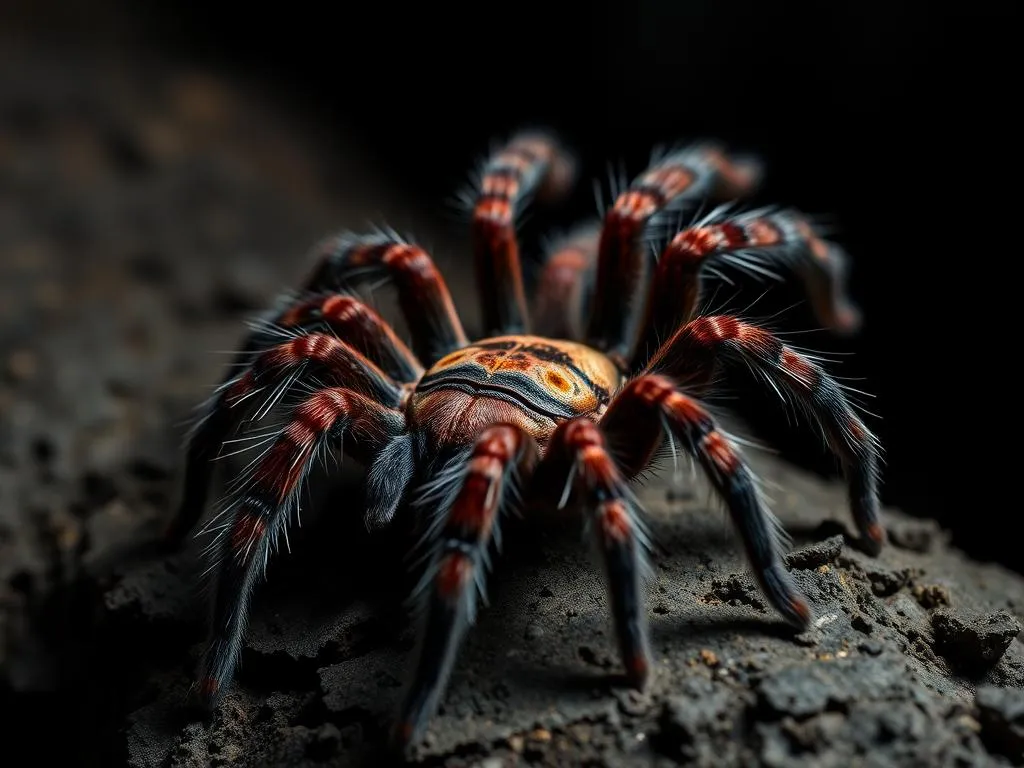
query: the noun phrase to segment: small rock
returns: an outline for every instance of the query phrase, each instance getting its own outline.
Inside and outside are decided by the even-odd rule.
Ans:
[[[636,690],[625,690],[616,692],[616,697],[620,711],[627,716],[639,716],[645,713],[650,705],[650,698],[645,694]]]
[[[842,552],[844,541],[843,536],[837,535],[791,553],[786,558],[786,562],[792,569],[813,569],[834,562]]]
[[[870,568],[867,572],[868,579],[873,593],[879,597],[888,597],[894,594],[907,585],[911,574],[906,570],[895,570],[884,567],[877,563],[872,563]]]
[[[916,585],[911,592],[920,605],[927,610],[931,610],[939,607],[951,605],[951,598],[948,589],[940,585]]]
[[[932,617],[932,627],[934,632],[936,649],[954,666],[970,672],[980,672],[996,664],[1002,657],[1011,643],[1021,631],[1021,626],[1013,616],[1003,610],[980,617],[967,617],[949,610],[935,611]]]
[[[743,705],[728,688],[703,679],[694,678],[688,680],[682,687],[679,694],[671,697],[665,702],[660,717],[661,732],[658,738],[670,752],[678,750],[696,742],[702,734],[727,733],[732,729],[731,714],[733,707]]]
[[[709,602],[715,599],[733,606],[748,605],[760,611],[766,611],[765,604],[761,601],[759,589],[753,582],[744,580],[735,574],[724,580],[713,580],[712,585],[712,592],[704,598]]]
[[[978,687],[976,694],[976,702],[982,738],[992,750],[1007,757],[1017,765],[1024,761],[1024,690],[1017,688],[1000,688],[992,686]]]

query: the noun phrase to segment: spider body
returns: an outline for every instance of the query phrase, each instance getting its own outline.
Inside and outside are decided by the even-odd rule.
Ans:
[[[578,417],[599,417],[622,382],[623,375],[603,353],[576,342],[531,336],[510,335],[481,340],[442,358],[419,381],[411,397],[410,423],[428,437],[432,447],[460,445],[470,440],[489,424],[506,422],[515,424],[541,445],[545,445],[559,423]]]
[[[774,267],[787,266],[800,277],[822,323],[838,331],[852,331],[858,316],[844,294],[845,256],[794,211],[778,209],[730,213],[722,208],[670,235],[657,260],[650,259],[649,238],[709,199],[729,199],[751,193],[760,175],[756,162],[729,156],[714,144],[699,144],[653,158],[650,167],[617,194],[603,221],[582,226],[549,250],[532,302],[526,297],[515,224],[518,211],[528,199],[555,200],[569,190],[574,164],[551,136],[525,132],[490,157],[470,198],[472,244],[485,338],[469,341],[441,273],[425,250],[393,233],[333,236],[317,246],[317,265],[300,296],[288,298],[254,325],[232,373],[208,403],[190,438],[181,506],[166,535],[176,545],[194,526],[204,509],[215,459],[237,428],[244,434],[293,395],[285,423],[255,437],[265,446],[229,487],[226,504],[205,530],[218,532],[210,546],[215,579],[210,638],[200,664],[198,693],[207,705],[215,705],[233,677],[254,588],[298,504],[300,490],[321,451],[336,447],[368,467],[365,506],[341,512],[363,514],[369,527],[388,525],[401,507],[412,510],[431,549],[417,595],[423,609],[418,657],[393,733],[399,745],[415,744],[436,709],[464,633],[472,623],[501,519],[520,497],[535,509],[560,508],[572,501],[583,510],[607,571],[612,616],[627,677],[642,688],[651,673],[642,585],[647,537],[630,484],[665,445],[690,455],[727,507],[765,597],[784,619],[805,628],[813,614],[783,565],[784,539],[740,450],[699,401],[733,376],[754,375],[802,410],[842,464],[848,482],[851,510],[865,547],[874,553],[884,542],[877,497],[878,446],[839,386],[820,366],[763,329],[728,315],[703,316],[699,313],[705,274],[727,265],[775,278]],[[392,282],[412,340],[408,347],[377,312],[351,292],[367,279]]]

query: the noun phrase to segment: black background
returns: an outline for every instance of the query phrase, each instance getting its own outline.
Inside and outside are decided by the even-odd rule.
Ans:
[[[1017,196],[1018,23],[1007,5],[972,3],[953,13],[927,3],[798,3],[746,4],[719,2],[549,3],[418,4],[414,11],[393,3],[265,4],[147,2],[124,5],[66,4],[61,11],[20,8],[20,16],[43,18],[46,32],[57,45],[77,45],[88,39],[144,52],[171,49],[197,63],[235,70],[283,95],[322,123],[358,137],[385,172],[439,211],[492,139],[528,122],[551,125],[578,149],[588,175],[603,175],[605,160],[624,160],[631,176],[641,169],[654,143],[711,135],[763,155],[770,171],[764,198],[830,216],[855,262],[852,290],[867,318],[862,334],[852,341],[800,336],[800,344],[854,355],[842,358],[841,373],[876,395],[869,408],[883,418],[871,422],[886,445],[885,499],[911,512],[939,518],[973,553],[1021,567],[1013,537],[1003,533],[1019,506],[1013,470],[1014,346],[1000,316],[1014,304],[998,288],[1014,289],[1013,269],[1020,256]],[[831,464],[799,439],[783,439],[787,452],[823,472]],[[766,430],[785,426],[755,397],[746,411]],[[781,287],[763,310],[787,305],[800,296]],[[788,324],[793,329],[814,325],[806,309],[795,309]],[[580,211],[593,211],[592,196],[584,188]]]

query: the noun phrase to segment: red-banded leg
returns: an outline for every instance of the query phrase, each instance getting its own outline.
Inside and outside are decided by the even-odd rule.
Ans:
[[[317,246],[318,264],[306,285],[306,290],[312,293],[321,293],[359,285],[368,281],[389,280],[397,289],[399,304],[411,334],[413,349],[421,362],[429,366],[445,355],[466,345],[468,341],[445,280],[427,252],[417,245],[405,241],[397,235],[385,233],[361,236],[346,233],[325,239]]]
[[[755,576],[769,602],[789,622],[799,628],[806,628],[812,617],[810,607],[793,583],[783,561],[785,537],[777,521],[762,502],[754,476],[737,448],[700,404],[676,388],[671,380],[663,376],[645,375],[630,382],[613,400],[599,424],[624,475],[628,477],[642,470],[667,436],[679,447],[693,457],[726,505],[732,520],[742,539]]]
[[[574,162],[552,137],[543,134],[523,132],[517,135],[488,159],[483,169],[473,204],[471,232],[478,291],[485,335],[523,334],[531,331],[516,229],[517,218],[524,206],[535,197],[552,202],[567,193],[571,187],[575,173]]]
[[[727,157],[718,147],[710,144],[699,144],[669,153],[654,163],[622,192],[605,215],[600,234],[595,292],[589,314],[587,337],[590,344],[606,353],[625,371],[630,363],[642,320],[651,259],[646,238],[648,227],[664,217],[701,204],[710,198],[723,199],[737,197],[751,192],[760,181],[760,167],[750,161]]]
[[[291,332],[297,331],[305,333],[326,330],[341,339],[378,366],[397,383],[414,384],[423,374],[423,366],[408,347],[398,336],[390,325],[372,308],[355,297],[343,294],[330,294],[310,297],[293,303],[274,321],[274,325]],[[279,333],[275,341],[281,341]]]
[[[257,418],[268,411],[294,386],[310,382],[310,375],[325,374],[333,384],[345,386],[390,408],[401,406],[406,391],[373,363],[346,343],[331,335],[315,333],[298,337],[258,353],[247,370],[221,386],[192,434],[186,456],[185,476],[180,506],[165,535],[165,542],[171,546],[178,545],[193,527],[203,512],[214,468],[213,461],[220,452],[233,426],[239,421],[239,407],[261,393],[268,393],[258,405]]]
[[[536,447],[532,439],[516,426],[500,424],[486,428],[477,439],[468,456],[454,500],[449,508],[441,511],[432,558],[421,584],[419,597],[424,611],[418,655],[411,683],[406,693],[393,734],[395,746],[404,748],[416,741],[436,709],[450,673],[453,662],[466,630],[474,621],[478,589],[483,588],[490,547],[503,505],[507,502],[511,485],[518,470],[527,470],[535,455]]]
[[[645,556],[646,539],[638,505],[608,449],[602,428],[588,418],[578,418],[558,426],[549,443],[548,449],[534,476],[537,483],[546,486],[535,490],[551,498],[561,498],[562,503],[574,492],[583,507],[586,522],[594,536],[605,567],[615,630],[628,680],[637,688],[644,688],[652,667],[648,641],[643,584],[647,567]]]
[[[843,333],[855,331],[859,325],[859,313],[846,294],[847,256],[839,247],[822,239],[800,213],[790,210],[773,211],[753,211],[737,215],[714,214],[703,221],[676,234],[664,249],[658,261],[650,287],[644,336],[636,351],[634,366],[640,368],[668,335],[695,316],[700,308],[703,276],[721,266],[732,267],[758,278],[782,279],[778,267],[792,269],[802,280],[813,309],[824,327]]]
[[[596,223],[582,225],[562,239],[554,243],[547,254],[537,286],[532,314],[535,332],[539,335],[554,338],[581,340],[584,332],[583,324],[593,286],[596,265],[600,226]]]
[[[393,441],[400,440],[405,428],[405,419],[402,413],[344,387],[318,390],[294,409],[290,420],[230,500],[223,514],[227,521],[215,528],[219,533],[209,549],[217,559],[212,568],[215,578],[210,637],[200,665],[198,692],[202,702],[212,707],[232,678],[244,634],[250,601],[256,584],[293,510],[300,487],[320,452],[332,445],[342,444],[346,453],[368,465]]]
[[[722,373],[758,376],[801,410],[823,434],[828,447],[841,461],[847,480],[852,513],[866,549],[876,554],[886,541],[885,531],[880,519],[878,493],[879,443],[852,408],[841,386],[817,364],[785,345],[770,332],[729,316],[697,317],[679,330],[657,351],[646,370],[671,376],[687,392],[703,394],[718,386]]]

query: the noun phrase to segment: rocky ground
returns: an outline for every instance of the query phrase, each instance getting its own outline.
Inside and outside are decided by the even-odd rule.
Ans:
[[[400,604],[408,586],[397,535],[368,537],[355,514],[306,516],[258,599],[236,689],[211,725],[193,719],[183,704],[204,627],[196,552],[159,557],[150,545],[174,498],[181,441],[193,406],[207,395],[239,339],[240,321],[306,272],[305,250],[326,231],[384,221],[429,237],[439,262],[465,287],[459,240],[406,200],[340,135],[325,136],[293,114],[260,101],[245,85],[205,73],[25,56],[8,47],[0,67],[0,695],[15,737],[25,736],[36,753],[83,765],[376,765],[413,640]],[[444,706],[415,760],[426,765],[999,765],[1024,763],[1024,649],[1017,637],[1024,612],[1024,580],[1004,569],[967,560],[934,525],[887,511],[892,544],[879,558],[866,557],[843,539],[848,524],[842,488],[756,452],[751,459],[773,488],[774,507],[795,539],[791,565],[818,616],[814,630],[795,636],[765,609],[723,514],[709,507],[702,483],[653,483],[641,491],[659,541],[649,602],[659,675],[643,697],[621,686],[603,584],[573,523],[519,526],[492,581],[491,600],[460,656]],[[470,327],[476,315],[464,289],[457,289]]]

